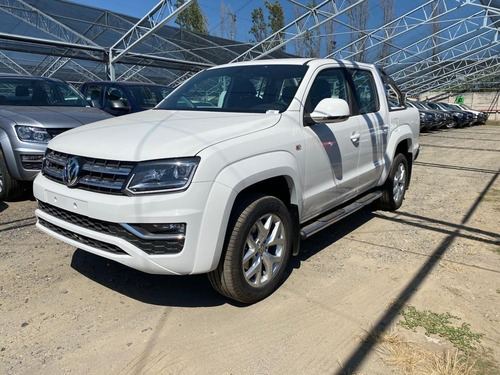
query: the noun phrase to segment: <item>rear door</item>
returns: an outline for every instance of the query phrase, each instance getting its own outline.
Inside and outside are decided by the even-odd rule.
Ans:
[[[359,162],[357,168],[358,175],[357,188],[358,192],[363,192],[374,186],[377,182],[382,172],[384,152],[387,141],[387,135],[389,128],[388,119],[381,105],[381,98],[379,98],[377,87],[371,70],[357,69],[348,69],[348,73],[355,101],[354,109],[355,115],[359,122],[359,142],[358,146],[359,154]]]

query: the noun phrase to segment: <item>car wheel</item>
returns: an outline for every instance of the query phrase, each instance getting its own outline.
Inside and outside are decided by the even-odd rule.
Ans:
[[[458,121],[456,119],[452,119],[454,120],[448,122],[446,126],[446,128],[450,129],[454,128],[457,128],[458,126]]]
[[[8,170],[6,164],[3,153],[0,149],[0,200],[14,200],[19,198],[23,195],[24,191],[24,187],[21,182],[16,180],[12,179]]]
[[[379,208],[389,211],[397,210],[402,204],[405,192],[408,186],[409,171],[407,158],[402,154],[398,154],[394,159],[387,179],[383,187],[382,196],[379,200]]]
[[[272,294],[282,281],[291,252],[292,224],[290,214],[283,202],[273,196],[251,195],[237,203],[231,216],[222,257],[217,269],[208,274],[210,282],[217,291],[227,297],[243,303],[254,303]]]

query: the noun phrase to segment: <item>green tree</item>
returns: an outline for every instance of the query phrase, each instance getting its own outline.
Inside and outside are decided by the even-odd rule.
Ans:
[[[260,7],[253,10],[251,14],[252,22],[252,26],[249,33],[253,35],[254,39],[252,42],[260,42],[265,39],[269,36],[268,25],[266,21],[265,21],[263,9]]]
[[[189,31],[196,32],[204,34],[209,34],[208,25],[208,19],[201,8],[196,0],[194,0],[192,4],[186,8],[183,12],[181,12],[175,21],[181,28]],[[174,3],[176,7],[179,7],[185,3],[185,0],[178,0]]]
[[[268,17],[270,30],[272,34],[273,33],[277,32],[285,26],[284,21],[284,13],[282,5],[277,0],[273,3],[268,2],[270,1],[265,1],[265,5],[269,13]]]
[[[279,0],[275,0],[274,4],[269,2],[270,1],[265,1],[265,5],[269,12],[268,16],[270,31],[271,34],[275,34],[285,26],[284,21],[284,13],[282,5],[279,2]],[[270,48],[280,44],[283,39],[284,33],[281,31],[270,45]],[[281,50],[285,49],[284,45]]]
[[[266,22],[264,11],[261,7],[254,9],[251,15],[253,24],[249,32],[254,38],[251,42],[261,42],[269,36],[277,32],[284,27],[284,13],[282,5],[279,2],[279,0],[275,0],[274,4],[266,0],[264,4],[267,10],[267,18],[268,22]],[[269,43],[268,48],[278,45],[283,36],[281,32],[274,41]]]

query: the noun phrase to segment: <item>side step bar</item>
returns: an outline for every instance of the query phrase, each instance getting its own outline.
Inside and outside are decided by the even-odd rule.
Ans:
[[[318,218],[313,222],[303,227],[300,232],[300,236],[301,240],[305,239],[340,220],[346,217],[374,201],[382,196],[382,191],[375,191],[364,196],[348,205],[326,215]]]

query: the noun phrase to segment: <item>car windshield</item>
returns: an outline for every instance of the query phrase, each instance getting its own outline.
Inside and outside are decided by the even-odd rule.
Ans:
[[[73,87],[65,82],[34,79],[28,79],[12,78],[0,78],[0,105],[21,106],[68,106],[85,107],[90,105],[81,94]]]
[[[418,102],[420,106],[424,109],[429,110],[440,109],[438,108],[431,107],[429,103],[422,102]]]
[[[455,110],[452,106],[446,103],[440,103],[438,104],[448,110]]]
[[[259,113],[274,112],[282,112],[288,108],[308,67],[301,65],[238,65],[229,67],[211,69],[201,72],[189,80],[171,94],[159,105],[156,109],[203,111],[246,112]]]
[[[443,106],[441,105],[443,104],[439,104],[432,102],[427,102],[426,104],[433,109],[440,110],[448,110]]]
[[[452,104],[448,104],[449,107],[455,110],[463,111],[463,107],[462,109],[460,106]]]
[[[412,103],[417,109],[426,110],[429,108],[424,107],[421,103],[417,102],[412,102]]]
[[[169,87],[165,86],[139,85],[132,85],[134,86],[129,86],[129,90],[134,100],[140,107],[149,108],[153,108],[167,96],[173,89]]]

